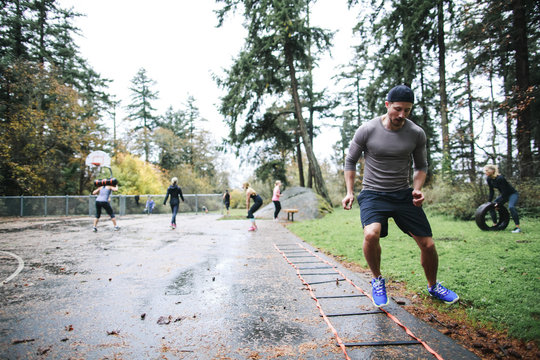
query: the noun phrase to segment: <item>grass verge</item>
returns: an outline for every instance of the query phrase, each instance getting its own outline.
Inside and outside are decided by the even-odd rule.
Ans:
[[[513,234],[508,230],[498,232],[486,232],[479,229],[473,221],[457,221],[448,217],[428,214],[439,256],[439,280],[460,295],[459,311],[452,307],[433,306],[444,312],[460,314],[466,313],[470,321],[486,327],[507,331],[510,336],[526,341],[540,342],[540,253],[540,222],[536,219],[522,219],[523,234]],[[307,242],[345,261],[367,267],[362,251],[362,233],[358,210],[348,211],[338,209],[321,219],[291,223],[288,228]],[[411,238],[400,231],[394,223],[390,220],[388,237],[381,239],[382,254],[381,267],[383,275],[390,281],[405,282],[407,290],[426,296],[426,283],[419,257],[419,249]]]

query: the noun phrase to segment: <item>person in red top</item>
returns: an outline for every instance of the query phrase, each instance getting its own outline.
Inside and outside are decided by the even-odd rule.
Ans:
[[[275,182],[275,186],[273,190],[273,195],[272,200],[275,206],[274,219],[276,222],[278,219],[278,215],[281,209],[280,198],[281,194],[280,190],[281,182],[282,181],[278,180],[276,181]]]

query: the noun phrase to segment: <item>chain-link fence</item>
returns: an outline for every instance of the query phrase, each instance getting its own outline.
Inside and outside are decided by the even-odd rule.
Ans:
[[[86,196],[75,196],[68,195],[64,196],[6,196],[0,197],[0,216],[52,216],[95,215],[95,204],[96,196],[92,195]],[[157,214],[170,213],[169,201],[166,206],[163,206],[165,195],[111,195],[111,205],[115,213],[119,215],[136,214],[142,214],[147,213],[146,206],[148,198],[151,197],[155,204],[152,213]],[[223,213],[224,207],[221,194],[184,194],[185,202],[180,202],[179,213],[197,213],[202,212]]]

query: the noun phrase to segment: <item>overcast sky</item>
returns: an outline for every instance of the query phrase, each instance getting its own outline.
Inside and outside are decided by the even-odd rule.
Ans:
[[[146,0],[59,0],[63,8],[72,8],[86,16],[77,19],[75,25],[81,29],[81,37],[76,38],[81,54],[102,77],[112,80],[109,90],[121,103],[117,113],[117,122],[126,117],[123,108],[130,102],[130,82],[141,67],[146,69],[148,77],[157,82],[154,90],[159,91],[159,100],[153,104],[159,114],[163,114],[170,105],[175,109],[182,108],[189,94],[193,96],[200,111],[200,115],[209,121],[203,125],[213,133],[217,141],[226,136],[228,130],[217,110],[220,98],[223,94],[217,87],[212,74],[223,75],[223,69],[229,67],[244,42],[244,31],[241,17],[229,17],[222,28],[216,28],[217,20],[214,10],[219,7],[212,0],[158,0],[150,2]],[[350,62],[352,55],[351,46],[353,42],[351,30],[355,23],[357,10],[347,10],[346,0],[319,0],[312,6],[311,25],[337,31],[332,54],[321,61],[321,68],[315,74],[316,90],[325,87],[332,87],[334,82],[331,78],[337,71],[336,66]],[[330,158],[331,146],[336,140],[336,133],[325,129],[325,134],[319,136],[315,143],[316,153],[319,159]]]

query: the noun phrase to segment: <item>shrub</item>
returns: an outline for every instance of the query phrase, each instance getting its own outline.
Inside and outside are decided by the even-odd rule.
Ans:
[[[237,189],[233,189],[230,193],[231,196],[230,201],[230,207],[233,209],[240,209],[245,208],[245,192]]]
[[[486,190],[476,184],[467,182],[452,182],[444,180],[440,178],[436,178],[430,185],[424,189],[425,201],[426,207],[435,213],[451,216],[456,219],[467,220],[473,220],[476,209],[482,204],[487,200]]]
[[[517,205],[520,216],[535,217],[540,217],[540,184],[537,179],[536,181],[530,179],[529,181],[519,182],[514,186],[519,193],[519,199]]]

